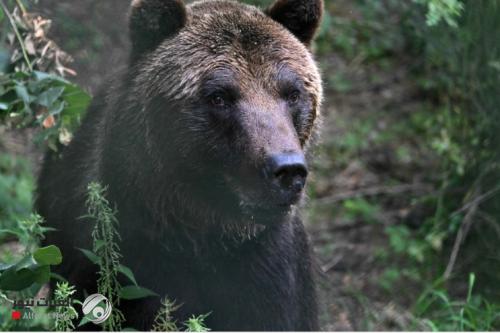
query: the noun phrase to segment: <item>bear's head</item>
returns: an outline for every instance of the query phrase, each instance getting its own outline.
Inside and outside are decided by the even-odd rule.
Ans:
[[[262,11],[255,7],[225,0],[200,1],[187,6],[180,0],[133,0],[130,14],[130,28],[132,47],[130,60],[133,70],[132,97],[139,102],[146,139],[144,148],[153,164],[157,183],[168,196],[159,195],[158,201],[175,201],[186,209],[199,212],[198,216],[231,223],[254,222],[266,224],[282,220],[302,198],[308,173],[308,149],[317,127],[322,96],[321,79],[309,48],[322,17],[323,0],[277,0],[269,9]]]

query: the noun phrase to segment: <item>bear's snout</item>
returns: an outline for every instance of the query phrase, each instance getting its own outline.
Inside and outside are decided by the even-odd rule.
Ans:
[[[301,153],[291,152],[293,153],[284,153],[272,155],[267,158],[265,165],[265,173],[266,177],[271,183],[272,188],[279,205],[288,205],[295,204],[300,198],[306,182],[308,171],[304,155]]]

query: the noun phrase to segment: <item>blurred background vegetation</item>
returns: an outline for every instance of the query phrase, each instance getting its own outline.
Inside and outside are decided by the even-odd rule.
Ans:
[[[500,330],[500,199],[500,87],[500,0],[325,0],[326,15],[313,49],[320,64],[326,89],[323,110],[323,132],[318,147],[305,213],[307,226],[324,273],[320,280],[323,328],[333,330]],[[51,31],[25,23],[18,1],[1,0],[0,21],[0,245],[0,262],[11,263],[22,257],[31,238],[22,237],[34,232],[26,224],[32,217],[34,182],[43,150],[68,142],[92,94],[126,57],[128,45],[126,21],[128,0],[54,0],[24,1],[27,10],[51,20]],[[54,40],[60,47],[51,46],[50,52],[43,52],[48,40]],[[12,19],[23,42],[24,52],[12,26]],[[246,1],[264,7],[270,0]],[[47,328],[49,324],[36,322],[33,327]]]

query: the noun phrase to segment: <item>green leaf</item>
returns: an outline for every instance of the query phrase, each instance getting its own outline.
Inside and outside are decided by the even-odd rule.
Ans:
[[[134,275],[130,268],[127,267],[123,265],[119,265],[118,271],[125,275],[127,278],[137,286],[138,285]]]
[[[128,286],[121,288],[119,295],[120,298],[128,300],[132,300],[137,299],[154,296],[159,296],[159,295],[149,289],[137,286]]]
[[[78,325],[78,327],[80,327],[90,322],[90,320],[86,317],[84,316],[81,320]]]
[[[43,72],[37,71],[33,71],[34,78],[38,81],[49,80],[58,81],[63,83],[68,84],[69,82],[63,78],[54,74],[51,74]]]
[[[91,96],[83,90],[77,86],[73,85],[67,85],[64,92],[63,97],[66,104],[65,108],[63,112],[63,124],[68,127],[72,128],[78,124],[79,120],[83,116],[89,105],[91,101]]]
[[[55,102],[60,98],[63,93],[65,89],[64,87],[54,87],[49,89],[48,89],[42,93],[37,97],[37,103],[50,109]]]
[[[97,251],[103,246],[105,245],[105,241],[103,240],[98,239],[97,241],[96,239],[94,246],[94,250]]]
[[[33,256],[29,255],[19,261],[14,265],[14,269],[17,271],[21,271],[20,270],[25,268],[32,269],[32,270],[39,266],[38,265],[36,261],[34,260]]]
[[[21,238],[22,237],[22,233],[18,231],[7,229],[0,229],[0,236],[3,236],[4,234],[8,234],[17,236],[17,238]]]
[[[94,253],[91,251],[85,249],[79,248],[78,248],[91,262],[97,265],[100,263],[100,257],[99,257]]]
[[[14,266],[16,264],[10,264],[0,263],[0,272],[6,271],[7,270]]]
[[[27,288],[37,281],[37,276],[33,270],[26,268],[21,269],[17,271],[14,266],[13,268],[6,271],[0,276],[0,289],[5,290],[15,291],[19,291]]]
[[[42,265],[59,265],[62,261],[62,256],[61,252],[58,247],[54,246],[55,245],[51,245],[46,247],[37,249],[33,255],[33,256],[37,263],[41,264]]]
[[[50,281],[50,266],[46,265],[47,266],[41,266],[37,268],[34,272],[34,278],[35,282],[41,284],[41,285],[46,283]]]
[[[28,92],[25,86],[22,85],[18,83],[17,85],[16,83],[15,89],[17,96],[27,105],[29,105],[31,101],[31,97]]]

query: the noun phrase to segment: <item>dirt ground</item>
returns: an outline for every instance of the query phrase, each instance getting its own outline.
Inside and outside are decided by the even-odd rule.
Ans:
[[[310,184],[310,197],[305,208],[305,219],[321,269],[320,292],[322,303],[321,323],[324,330],[395,330],[409,328],[412,318],[408,306],[417,296],[410,286],[385,286],[380,283],[388,261],[382,259],[388,248],[388,238],[385,231],[387,226],[418,223],[417,210],[412,202],[412,195],[425,193],[433,190],[428,184],[431,176],[427,171],[434,163],[419,146],[403,133],[398,133],[396,139],[378,140],[388,131],[402,126],[421,105],[417,91],[408,78],[408,69],[404,59],[394,62],[390,69],[367,64],[360,59],[349,62],[337,55],[332,54],[318,59],[325,74],[325,99],[323,109],[323,129],[317,152],[317,159]],[[120,0],[94,1],[40,0],[39,7],[44,15],[54,19],[54,36],[76,60],[72,66],[79,74],[74,80],[91,92],[95,92],[106,76],[111,74],[119,63],[125,63],[128,44],[126,21],[128,1]],[[369,199],[376,202],[378,209],[374,214],[346,217],[342,210],[346,202],[353,199]],[[337,73],[349,79],[349,89],[339,89],[329,78]],[[345,140],[357,132],[356,149],[347,150]]]
[[[327,330],[403,330],[415,324],[407,306],[419,296],[411,288],[411,284],[403,286],[401,291],[390,290],[381,283],[388,262],[383,255],[389,251],[389,241],[385,229],[390,225],[418,223],[417,208],[412,203],[412,195],[429,192],[433,189],[426,182],[426,168],[432,165],[432,161],[410,140],[405,142],[390,140],[380,142],[376,138],[391,128],[406,123],[410,114],[421,106],[416,90],[411,84],[404,61],[395,63],[390,72],[372,65],[355,65],[347,63],[340,57],[333,55],[320,59],[329,72],[341,72],[350,78],[350,92],[339,92],[327,85],[326,98],[323,110],[324,121],[319,150],[319,157],[312,184],[315,194],[307,206],[307,224],[316,253],[321,263],[325,281],[321,284],[323,301],[322,327]],[[358,131],[367,121],[370,125],[356,154],[348,154],[348,160],[339,162],[341,151],[333,149],[346,135]],[[345,201],[369,199],[380,208],[372,214],[347,218],[341,211]],[[400,158],[397,153],[402,144],[413,158]],[[406,140],[403,135],[397,140]]]

